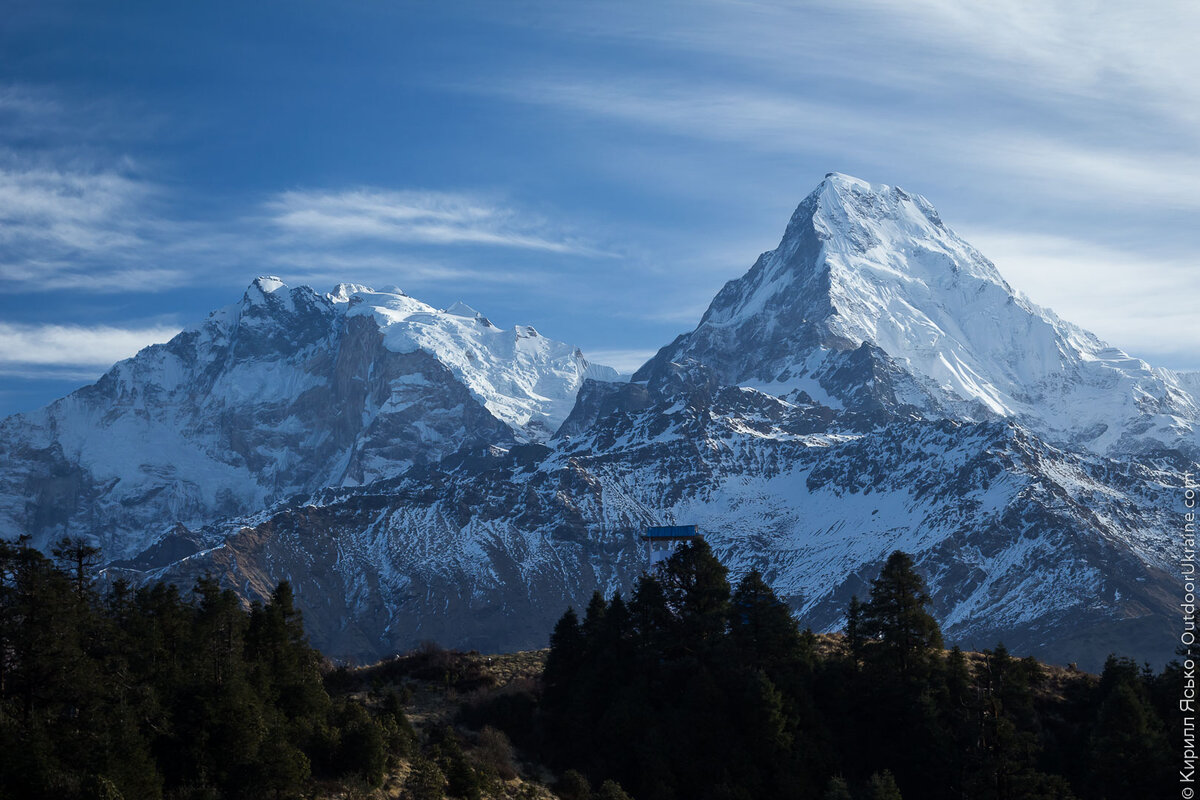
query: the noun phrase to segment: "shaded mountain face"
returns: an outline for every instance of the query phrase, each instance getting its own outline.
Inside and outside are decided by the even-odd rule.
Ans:
[[[397,291],[381,293],[348,284],[322,295],[307,287],[289,288],[274,278],[258,278],[238,303],[210,315],[204,322],[115,366],[99,381],[37,412],[13,416],[0,423],[0,531],[8,538],[28,534],[39,547],[64,535],[95,535],[111,557],[131,557],[176,523],[193,528],[221,519],[257,511],[287,497],[325,487],[366,483],[399,474],[409,467],[438,460],[465,447],[547,439],[569,412],[584,377],[615,378],[614,369],[589,364],[575,347],[541,337],[532,327],[501,330],[475,312],[439,311]]]
[[[1096,667],[1111,650],[1161,662],[1172,655],[1175,600],[1171,553],[1182,524],[1179,485],[1196,463],[1196,380],[1135,361],[1015,294],[986,259],[944,226],[928,201],[897,189],[832,174],[798,207],[779,246],[719,293],[697,327],[664,348],[627,383],[525,327],[502,332],[464,303],[439,312],[401,294],[342,287],[328,295],[257,281],[239,305],[213,315],[205,324],[114,368],[101,382],[33,415],[10,418],[1,429],[5,536],[36,529],[44,540],[85,519],[102,520],[111,575],[189,582],[204,571],[217,574],[249,598],[264,598],[278,580],[291,580],[317,645],[332,655],[370,659],[427,639],[488,651],[541,646],[566,604],[584,605],[593,590],[628,591],[645,563],[638,535],[645,524],[696,523],[735,575],[757,566],[807,625],[837,629],[851,594],[862,596],[890,551],[908,550],[931,582],[936,612],[950,640],[982,648],[1003,639],[1014,651]],[[168,460],[123,431],[171,443],[185,441]]]
[[[210,570],[262,597],[282,577],[296,584],[316,640],[334,652],[367,660],[427,639],[483,651],[538,647],[568,602],[581,608],[593,590],[627,592],[646,561],[637,535],[647,523],[699,523],[717,554],[737,574],[758,567],[808,626],[838,629],[851,594],[866,595],[870,581],[894,548],[913,552],[932,585],[936,611],[950,640],[989,647],[1001,638],[1016,651],[1097,667],[1113,648],[1157,661],[1170,657],[1172,488],[1186,460],[1174,454],[1140,463],[1058,450],[1011,421],[965,423],[948,420],[894,419],[880,426],[877,416],[785,401],[757,390],[719,384],[705,366],[680,364],[667,379],[639,384],[585,383],[574,415],[552,442],[463,453],[411,470],[395,480],[325,491],[224,529],[205,530],[207,545],[198,556],[141,574],[187,581]]]

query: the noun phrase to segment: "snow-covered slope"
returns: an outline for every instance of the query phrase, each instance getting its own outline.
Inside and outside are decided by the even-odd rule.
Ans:
[[[67,534],[97,535],[111,557],[134,554],[175,523],[195,528],[219,518],[253,512],[289,495],[323,487],[375,481],[472,445],[546,439],[569,413],[576,391],[586,377],[615,378],[613,369],[590,364],[575,347],[550,340],[524,325],[506,331],[460,306],[442,312],[403,294],[342,284],[327,296],[265,276],[251,283],[240,302],[218,311],[165,344],[152,346],[113,367],[101,380],[39,411],[0,421],[0,535],[9,538],[28,533],[39,546]]]
[[[777,249],[763,254],[745,276],[728,283],[716,297],[696,329],[672,343],[634,377],[642,380],[659,364],[693,358],[715,369],[724,383],[755,386],[782,396],[800,390],[836,406],[857,402],[864,384],[861,367],[844,376],[850,354],[865,344],[874,355],[875,368],[892,374],[884,400],[894,405],[910,404],[925,414],[977,421],[992,416],[1014,417],[1056,442],[1101,453],[1135,451],[1167,445],[1197,451],[1200,408],[1180,377],[1133,358],[1016,293],[983,255],[945,226],[928,200],[903,190],[832,173],[797,208]]]
[[[331,297],[337,304],[346,304],[345,317],[371,317],[383,333],[383,345],[392,352],[405,353],[421,350],[434,355],[494,415],[529,440],[543,440],[552,434],[569,414],[583,379],[616,380],[619,374],[613,368],[589,363],[578,348],[543,337],[531,326],[517,326],[512,329],[499,329],[484,316],[460,301],[441,312],[399,291],[377,292],[357,287],[352,291],[341,285]]]
[[[367,659],[432,638],[449,645],[490,650],[541,646],[566,604],[584,605],[593,589],[628,591],[645,562],[638,536],[646,524],[697,523],[734,575],[758,567],[807,625],[822,630],[840,627],[850,594],[862,594],[892,549],[906,549],[932,581],[935,607],[950,640],[983,647],[1002,639],[1016,651],[1096,668],[1113,649],[1160,662],[1172,653],[1169,553],[1175,522],[1170,501],[1184,462],[1178,456],[1141,464],[1058,451],[1012,422],[969,423],[897,419],[880,428],[871,415],[788,402],[757,390],[719,385],[705,367],[692,363],[644,384],[585,384],[575,418],[550,445],[522,445],[443,460],[378,484],[319,492],[274,511],[206,533],[211,549],[171,564],[129,564],[148,575],[186,582],[210,570],[265,597],[275,581],[287,577],[297,589],[316,640],[333,653]]]

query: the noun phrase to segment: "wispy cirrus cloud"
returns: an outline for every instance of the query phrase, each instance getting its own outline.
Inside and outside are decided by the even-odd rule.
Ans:
[[[534,271],[457,265],[429,255],[430,249],[466,246],[592,257],[605,254],[531,213],[471,194],[361,187],[342,191],[292,190],[266,200],[267,217],[253,207],[231,218],[206,223],[174,219],[158,207],[163,191],[153,183],[116,172],[33,166],[0,160],[0,283],[10,291],[33,292],[66,289],[88,292],[161,291],[226,274],[236,282],[257,265],[271,264],[303,280],[370,280],[374,275],[425,286],[469,280],[493,283],[528,283]],[[420,257],[402,250],[405,246],[422,249]]]
[[[0,115],[10,116],[10,121],[21,121],[38,129],[37,133],[42,134],[47,126],[45,124],[38,126],[37,121],[45,122],[62,117],[64,112],[60,103],[51,97],[44,91],[37,91],[21,85],[9,84],[0,86]],[[16,135],[16,131],[9,131],[6,138],[11,138]]]
[[[163,261],[162,256],[178,239],[177,225],[160,210],[165,190],[143,174],[134,160],[109,149],[110,140],[120,139],[120,124],[104,106],[88,102],[69,107],[52,91],[16,85],[0,86],[0,205],[0,286],[12,292],[76,289],[88,292],[109,292],[153,288],[165,281],[178,280],[184,274]]]
[[[286,274],[294,281],[301,281],[317,287],[333,285],[352,277],[354,281],[373,285],[379,288],[386,285],[401,284],[406,288],[470,284],[478,286],[528,285],[550,280],[552,276],[535,268],[520,269],[504,267],[488,268],[452,260],[441,260],[375,252],[347,253],[337,248],[301,248],[290,243],[273,250],[265,262],[276,272]]]
[[[167,341],[180,331],[178,327],[160,325],[132,328],[102,325],[98,326],[14,324],[0,322],[0,373],[21,376],[84,378],[97,376],[115,362],[133,355],[145,346]]]
[[[1021,182],[1062,200],[1096,201],[1102,193],[1110,193],[1107,202],[1157,203],[1174,210],[1200,209],[1200,194],[1193,189],[1200,178],[1200,157],[1187,150],[1149,150],[1137,142],[1081,142],[1068,140],[1023,124],[1000,129],[987,118],[928,116],[917,110],[894,110],[882,125],[878,110],[867,105],[848,104],[838,99],[813,98],[785,90],[725,83],[699,85],[687,80],[618,79],[581,76],[571,80],[534,77],[517,79],[489,92],[498,92],[512,100],[616,120],[673,136],[741,147],[744,152],[825,158],[828,163],[904,164],[909,173],[939,174],[951,169],[998,188]]]
[[[499,251],[592,257],[603,255],[600,248],[570,233],[568,228],[497,195],[481,192],[364,186],[293,190],[242,198],[223,217],[187,218],[179,212],[188,202],[121,151],[121,137],[113,111],[102,104],[65,102],[51,90],[0,84],[0,288],[21,294],[74,289],[81,293],[152,292],[223,280],[237,286],[267,264],[286,273],[290,279],[372,280],[379,275],[390,281],[427,285],[476,281],[507,283],[524,280],[513,268],[464,266],[439,255],[470,247]]]
[[[89,171],[68,166],[56,167],[38,165],[12,156],[0,160],[0,280],[10,288],[36,288],[51,289],[73,287],[96,290],[122,289],[144,277],[146,252],[152,243],[145,234],[146,202],[155,190],[143,181],[112,171]]]
[[[1199,209],[1200,144],[1200,52],[1193,43],[1200,7],[1166,0],[1101,9],[1086,0],[1050,4],[1022,1],[971,4],[934,0],[898,4],[867,0],[803,3],[708,0],[665,3],[614,2],[599,19],[563,5],[533,24],[640,54],[604,69],[535,70],[460,88],[526,104],[576,113],[708,145],[697,167],[704,169],[732,144],[749,153],[789,157],[787,163],[821,162],[829,169],[864,170],[881,182],[957,180],[986,185],[991,193],[1027,199],[1033,194],[1106,213],[1114,207],[1192,211]],[[678,150],[697,149],[681,141]]]
[[[1114,5],[1101,9],[1089,0],[1069,0],[1052,4],[1021,0],[999,3],[961,4],[952,0],[919,0],[901,5],[862,0],[853,4],[860,13],[875,16],[878,25],[892,29],[894,38],[912,48],[923,48],[948,79],[965,74],[978,83],[1007,88],[1025,96],[1040,94],[1042,100],[1094,102],[1111,111],[1114,104],[1136,108],[1190,126],[1200,121],[1200,88],[1194,78],[1200,62],[1193,35],[1200,22],[1200,7],[1171,0],[1152,0],[1136,5]]]
[[[282,192],[266,204],[273,225],[291,235],[315,240],[340,242],[377,240],[423,245],[479,245],[575,254],[595,254],[595,250],[558,232],[549,231],[546,223],[532,215],[469,193],[387,190],[369,187],[330,191],[308,190]]]
[[[141,239],[122,221],[151,190],[144,184],[113,172],[86,173],[77,171],[9,165],[0,169],[0,245],[8,245],[24,240],[65,250],[122,249],[137,245]]]
[[[614,2],[601,17],[563,4],[546,11],[535,24],[554,28],[573,36],[674,53],[674,61],[694,54],[710,66],[716,58],[726,74],[741,74],[748,85],[787,85],[812,93],[853,84],[879,87],[886,92],[872,98],[885,103],[898,94],[910,96],[937,92],[945,102],[983,93],[992,98],[1007,93],[1048,107],[1070,102],[1075,110],[1095,101],[1101,111],[1118,102],[1180,120],[1200,121],[1200,97],[1200,87],[1194,79],[1200,62],[1194,43],[1200,8],[1173,0],[1148,0],[1142,4],[1098,8],[1092,0],[1067,0],[1050,4],[1024,0],[966,4],[953,0],[916,0],[900,4],[876,0],[818,0],[801,4],[768,0],[666,0],[658,3]],[[853,105],[859,97],[850,93],[844,105]],[[947,109],[923,105],[939,115]]]

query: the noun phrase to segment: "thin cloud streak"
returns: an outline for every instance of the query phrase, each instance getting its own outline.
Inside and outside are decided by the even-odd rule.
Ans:
[[[515,206],[478,193],[393,189],[370,186],[336,190],[299,189],[246,200],[223,219],[187,220],[171,207],[182,199],[176,193],[145,175],[128,156],[53,142],[87,141],[91,131],[115,114],[96,107],[83,112],[51,92],[15,85],[0,85],[0,161],[0,289],[20,295],[66,290],[94,294],[161,292],[218,280],[237,286],[266,265],[291,263],[334,281],[400,272],[413,286],[460,282],[521,283],[529,280],[515,270],[440,265],[427,258],[417,266],[411,253],[419,248],[476,248],[582,257],[611,257],[567,233],[564,228]],[[12,131],[36,131],[45,144],[31,147]]]
[[[155,293],[192,285],[197,277],[195,272],[170,268],[123,268],[107,271],[90,268],[80,269],[79,264],[71,262],[42,262],[30,260],[17,264],[0,264],[0,280],[11,282],[8,290],[16,293],[31,294],[68,290],[96,294],[135,292]]]
[[[282,193],[267,203],[271,223],[293,235],[320,240],[348,241],[373,239],[416,244],[449,245],[484,245],[575,254],[595,254],[594,250],[560,237],[550,237],[538,230],[544,226],[512,209],[494,205],[471,195],[441,192],[393,191],[371,188],[357,188],[343,191],[291,191]]]
[[[273,265],[272,270],[291,283],[301,282],[317,287],[334,285],[345,281],[376,286],[395,285],[406,290],[411,287],[430,287],[462,284],[528,286],[549,282],[553,276],[541,271],[532,269],[515,270],[506,268],[486,269],[434,261],[414,260],[405,256],[382,253],[347,253],[332,251],[284,250],[273,252],[265,262]]]
[[[69,102],[51,89],[9,84],[0,86],[0,287],[10,292],[70,289],[97,293],[143,289],[157,280],[176,281],[184,274],[155,259],[179,233],[178,225],[162,218],[159,207],[166,194],[162,188],[144,177],[133,158],[107,150],[112,141],[146,138],[146,115],[122,115],[108,103],[92,98]]]
[[[106,372],[108,367],[101,366],[72,368],[68,367],[28,367],[20,365],[11,365],[0,362],[0,375],[8,378],[29,381],[46,381],[67,382],[77,384],[85,384],[95,382]],[[67,394],[71,389],[64,387],[61,394]],[[15,395],[19,393],[6,393]]]
[[[1196,6],[1162,0],[1098,11],[1093,1],[1077,0],[1049,4],[1019,0],[1015,2],[963,4],[954,0],[917,0],[902,4],[872,0],[841,0],[803,3],[703,0],[680,3],[612,3],[602,17],[581,14],[568,6],[547,10],[543,24],[573,36],[616,42],[637,48],[675,50],[677,58],[718,59],[730,72],[752,70],[755,83],[831,82],[878,87],[890,93],[954,92],[969,84],[975,93],[1007,94],[1047,106],[1112,104],[1115,100],[1187,126],[1200,119],[1200,89],[1194,79],[1200,60],[1193,42],[1200,15]]]
[[[691,139],[729,144],[760,153],[859,159],[881,164],[906,159],[935,174],[952,169],[985,175],[998,186],[1019,179],[1066,200],[1096,202],[1098,192],[1112,193],[1104,202],[1159,203],[1176,210],[1200,210],[1200,194],[1193,189],[1200,180],[1200,158],[1175,152],[1154,154],[1143,150],[1076,143],[1021,128],[997,132],[991,123],[912,116],[891,115],[884,126],[873,108],[807,99],[784,92],[733,86],[700,86],[688,81],[617,81],[584,78],[568,81],[533,78],[511,82],[499,92],[508,99],[612,119]]]
[[[167,341],[180,331],[177,327],[156,326],[141,328],[124,328],[111,326],[35,325],[19,325],[0,322],[0,369],[21,371],[26,374],[39,375],[28,367],[81,367],[85,366],[106,367],[131,356],[148,345]],[[77,374],[91,374],[86,370],[79,370]]]
[[[95,271],[93,259],[101,255],[109,264],[135,260],[148,243],[139,229],[139,220],[146,216],[146,202],[154,190],[143,182],[111,171],[87,172],[65,168],[55,169],[19,164],[10,158],[8,164],[0,164],[0,280],[11,288],[64,285],[64,274],[86,272],[94,286],[106,283]]]
[[[162,193],[154,184],[114,173],[86,173],[64,169],[0,169],[0,284],[9,291],[23,293],[69,290],[94,293],[165,291],[223,274],[237,284],[260,264],[291,265],[307,280],[398,276],[415,286],[471,280],[489,283],[528,283],[540,278],[536,271],[470,268],[415,260],[394,248],[396,244],[432,247],[470,245],[592,257],[608,255],[566,237],[542,233],[549,225],[517,211],[483,203],[468,195],[366,188],[336,193],[296,191],[283,193],[267,203],[274,216],[247,214],[232,220],[208,223],[176,221],[160,214],[150,201]]]

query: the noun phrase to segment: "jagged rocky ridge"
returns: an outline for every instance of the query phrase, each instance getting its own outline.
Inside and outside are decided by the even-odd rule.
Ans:
[[[1200,409],[1187,387],[1191,379],[1135,359],[1014,292],[985,257],[949,229],[925,198],[833,173],[798,206],[777,249],[763,254],[745,276],[727,283],[694,329],[666,347],[633,378],[644,378],[661,365],[691,357],[713,368],[722,383],[757,386],[780,396],[802,390],[834,407],[860,407],[867,402],[895,412],[905,405],[926,416],[971,420],[1012,417],[1051,441],[1100,453],[1128,453],[1173,446],[1196,454]]]
[[[204,322],[113,367],[102,379],[34,413],[14,415],[0,423],[0,533],[9,538],[25,534],[40,548],[63,535],[94,535],[112,558],[135,556],[175,523],[194,529],[219,519],[256,512],[284,498],[326,487],[368,483],[473,446],[545,440],[568,414],[584,377],[616,378],[615,369],[590,364],[576,348],[541,336],[530,326],[503,330],[461,303],[441,312],[395,289],[386,293],[344,283],[327,295],[265,277],[254,280],[239,303],[212,313]]]
[[[163,348],[225,348],[222,366],[244,357],[318,382],[316,393],[296,376],[257,406],[233,367],[220,366],[202,396],[235,406],[224,429],[245,431],[206,445],[215,462],[251,470],[258,495],[237,497],[238,507],[177,512],[177,482],[144,496],[96,481],[78,453],[50,434],[69,427],[85,440],[111,418],[161,413],[164,388],[138,375],[162,375],[163,356],[152,347],[90,387],[36,415],[39,451],[21,437],[29,422],[6,420],[0,459],[43,476],[24,517],[6,509],[5,525],[38,519],[43,538],[116,505],[126,516],[108,532],[113,574],[188,581],[203,571],[214,571],[249,597],[260,597],[280,578],[293,580],[318,644],[332,654],[370,658],[424,639],[489,650],[539,645],[566,603],[582,604],[593,589],[627,589],[643,564],[636,534],[648,522],[697,522],[735,573],[757,565],[808,625],[837,628],[846,602],[896,547],[914,553],[933,586],[936,608],[950,639],[985,647],[1001,637],[1016,651],[1095,666],[1110,649],[1164,661],[1173,649],[1173,549],[1181,525],[1177,487],[1197,456],[1194,381],[1130,358],[1015,294],[981,255],[947,229],[925,199],[898,190],[832,174],[798,207],[779,246],[720,292],[696,329],[667,346],[626,384],[611,380],[563,345],[537,363],[559,394],[488,378],[525,353],[520,329],[499,337],[513,348],[488,350],[496,365],[480,370],[478,343],[463,332],[491,331],[490,324],[464,306],[437,313],[403,296],[345,288],[326,296],[291,289],[285,315],[270,305],[283,288],[259,281],[235,311],[226,310]],[[253,329],[253,350],[205,330],[241,330],[248,303],[281,321]],[[201,400],[184,398],[163,424],[194,419]],[[10,480],[3,493],[9,510],[19,506],[21,485]],[[350,395],[353,423],[328,406]],[[62,453],[50,467],[28,455],[54,449]]]

